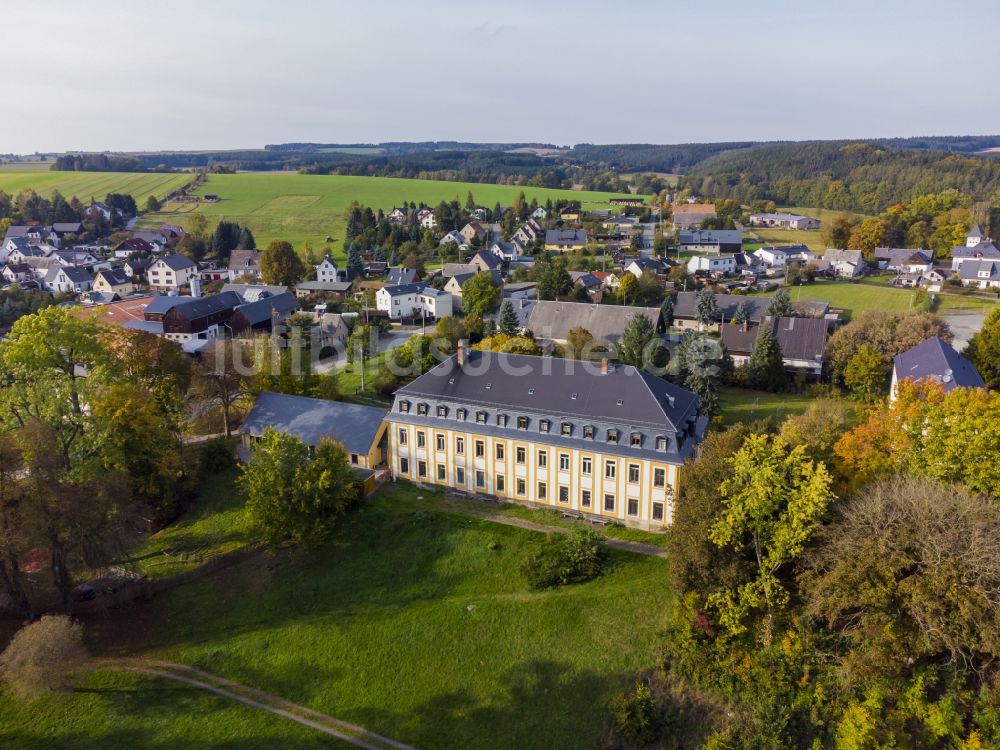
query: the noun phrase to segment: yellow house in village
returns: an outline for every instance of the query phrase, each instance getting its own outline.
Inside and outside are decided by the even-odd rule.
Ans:
[[[115,268],[101,270],[96,274],[92,288],[96,291],[110,294],[115,293],[123,297],[133,294],[135,290],[135,286],[127,273],[122,268]]]
[[[568,513],[650,529],[665,529],[671,522],[681,483],[682,466],[703,437],[708,421],[700,412],[698,396],[631,366],[466,350],[461,345],[456,355],[397,391],[388,421],[389,466],[395,478],[562,510]]]
[[[581,229],[554,229],[546,231],[545,236],[544,246],[547,251],[555,251],[564,252],[579,251],[587,247],[588,241],[588,236],[586,231]]]

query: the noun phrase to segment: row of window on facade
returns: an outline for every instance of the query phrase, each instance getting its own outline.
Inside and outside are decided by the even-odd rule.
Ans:
[[[641,469],[639,464],[629,462],[627,478],[629,484],[636,484],[640,483]],[[653,487],[663,489],[666,485],[666,473],[664,468],[653,468]],[[613,480],[617,475],[617,459],[605,460],[604,475],[606,479]],[[587,455],[580,458],[580,470],[582,475],[591,476],[593,472],[593,459]],[[527,462],[527,448],[523,446],[515,446],[515,464],[524,466]],[[484,440],[473,440],[473,453],[476,458],[484,458],[486,454],[486,444]],[[569,471],[571,462],[570,453],[558,453],[559,471]],[[537,453],[537,468],[548,468],[548,450],[540,449]],[[455,436],[455,455],[465,456],[465,437]],[[446,437],[442,434],[435,434],[435,447],[438,452],[446,451]],[[495,443],[495,456],[498,461],[505,461],[506,447],[504,443]],[[416,430],[416,448],[426,448],[426,433],[421,430]],[[408,429],[398,428],[398,441],[400,445],[408,445]]]
[[[603,512],[614,513],[616,509],[616,497],[614,493],[604,493]],[[548,484],[543,481],[538,481],[535,502],[548,502]],[[626,513],[630,516],[638,516],[640,507],[639,498],[628,497],[626,503]],[[651,508],[651,518],[655,521],[662,521],[664,517],[664,502],[653,502]],[[487,489],[485,470],[474,470],[474,486],[482,491]],[[592,509],[592,492],[588,489],[581,489],[580,507],[584,509]],[[527,479],[518,476],[515,480],[515,496],[527,496]],[[558,488],[558,502],[567,506],[570,502],[570,487],[561,484]],[[416,479],[428,479],[428,469],[427,462],[423,460],[416,460]],[[506,493],[506,484],[505,475],[498,474],[494,477],[495,493]],[[455,483],[459,486],[466,485],[466,473],[464,467],[455,467]],[[447,467],[443,464],[436,464],[437,482],[447,482]],[[401,474],[408,475],[410,471],[408,458],[399,458],[399,470]],[[663,470],[657,469],[662,474]]]
[[[568,437],[573,436],[575,426],[572,422],[564,421],[560,423],[560,435]],[[620,439],[620,430],[610,427],[606,432],[606,441],[617,445]],[[638,448],[643,446],[644,434],[633,431],[630,435],[630,446]],[[550,433],[552,428],[552,420],[543,418],[538,420],[538,432],[545,434]],[[530,417],[521,415],[516,417],[516,427],[521,430],[529,430]],[[595,428],[589,424],[582,427],[583,439],[593,440],[595,436]],[[489,413],[485,411],[477,411],[475,416],[477,424],[488,424]],[[656,449],[660,451],[666,451],[668,443],[666,436],[657,436],[656,441]],[[508,418],[506,414],[496,414],[496,425],[500,427],[506,427],[508,423]],[[422,416],[427,416],[429,408],[428,404],[422,402],[417,404],[417,415]],[[467,410],[461,407],[456,409],[455,414],[456,420],[465,421],[468,416]],[[447,405],[437,405],[437,417],[447,417],[449,409]],[[409,413],[411,406],[410,401],[399,401],[399,410],[403,413]]]

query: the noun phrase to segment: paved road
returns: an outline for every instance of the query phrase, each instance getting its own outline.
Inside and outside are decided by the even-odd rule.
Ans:
[[[378,343],[378,351],[382,352],[402,346],[412,336],[420,333],[420,327],[415,329],[393,330],[381,336]],[[320,361],[315,365],[315,371],[319,373],[326,373],[339,368],[346,364],[346,359],[344,351]]]

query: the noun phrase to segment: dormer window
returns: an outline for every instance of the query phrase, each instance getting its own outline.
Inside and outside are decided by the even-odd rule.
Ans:
[[[525,416],[517,416],[517,428],[526,430],[528,427],[528,418]]]
[[[487,424],[488,414],[486,411],[477,411],[476,416],[476,422],[480,424]],[[498,422],[499,425],[499,419]]]
[[[656,439],[656,449],[659,451],[667,451],[667,438],[663,436],[658,436]]]
[[[572,423],[566,422],[561,423],[561,434],[564,436],[571,436],[573,427]]]
[[[550,430],[550,420],[544,419],[539,421],[539,431],[543,433],[548,433]]]
[[[614,429],[609,429],[607,432],[607,441],[611,443],[618,443],[619,438],[619,434],[618,430]]]
[[[591,440],[594,438],[594,427],[589,425],[583,426],[583,438]]]
[[[437,405],[437,416],[442,417],[446,417],[448,412],[448,407],[444,405]]]
[[[498,426],[505,427],[507,424],[507,415],[501,414],[497,414],[497,422]]]
[[[642,434],[633,432],[630,437],[631,446],[637,448],[642,446]]]
[[[409,413],[410,409],[410,402],[406,400],[399,401],[399,411],[402,413]]]
[[[417,411],[418,415],[426,415],[428,412],[428,405],[425,403],[418,403],[417,407]]]
[[[465,421],[467,417],[467,410],[464,408],[458,408],[456,411],[456,417],[458,420]]]

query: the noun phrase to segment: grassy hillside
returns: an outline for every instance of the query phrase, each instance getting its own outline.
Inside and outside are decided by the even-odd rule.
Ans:
[[[637,671],[654,666],[656,646],[672,593],[666,584],[667,560],[611,550],[609,571],[592,582],[537,593],[528,589],[520,567],[545,542],[544,534],[499,524],[452,510],[450,503],[475,503],[404,484],[386,486],[377,497],[346,517],[332,539],[322,546],[263,554],[165,592],[134,610],[87,621],[89,639],[102,655],[143,653],[189,664],[300,703],[418,747],[519,748],[598,747],[612,694],[627,686]],[[245,713],[187,691],[127,677],[98,676],[89,684],[101,693],[78,693],[29,714],[14,705],[0,710],[0,738],[37,739],[40,728],[71,727],[76,747],[110,746],[138,730],[130,708],[143,716],[155,702],[158,721],[146,727],[144,746],[166,747],[203,745]],[[202,498],[188,525],[139,553],[147,564],[177,556],[189,547],[246,536],[238,528],[239,503],[227,472],[205,489],[226,499]],[[282,747],[311,747],[292,726]],[[267,736],[276,739],[283,725],[276,719]],[[214,525],[210,517],[217,511],[226,522]],[[234,726],[234,739],[245,733]]]
[[[136,173],[116,172],[63,172],[34,169],[15,169],[13,164],[10,171],[0,171],[0,191],[15,195],[22,190],[31,189],[48,198],[56,189],[67,198],[75,196],[82,201],[89,201],[91,197],[101,200],[110,192],[131,194],[141,207],[149,195],[154,195],[159,199],[193,179],[191,174]]]
[[[222,200],[214,203],[198,204],[169,204],[160,213],[146,217],[144,224],[179,223],[183,225],[194,210],[204,213],[213,224],[223,218],[251,226],[259,245],[274,239],[285,239],[298,246],[307,240],[318,248],[323,248],[327,235],[334,239],[332,246],[335,255],[343,257],[344,210],[354,200],[376,209],[391,210],[394,206],[410,201],[435,205],[444,200],[458,199],[463,205],[470,190],[478,203],[492,208],[498,201],[505,206],[511,205],[519,191],[523,190],[528,200],[535,198],[543,203],[550,198],[554,201],[561,198],[579,200],[586,206],[604,205],[614,193],[605,193],[411,179],[281,173],[210,175],[198,192],[218,194]]]

